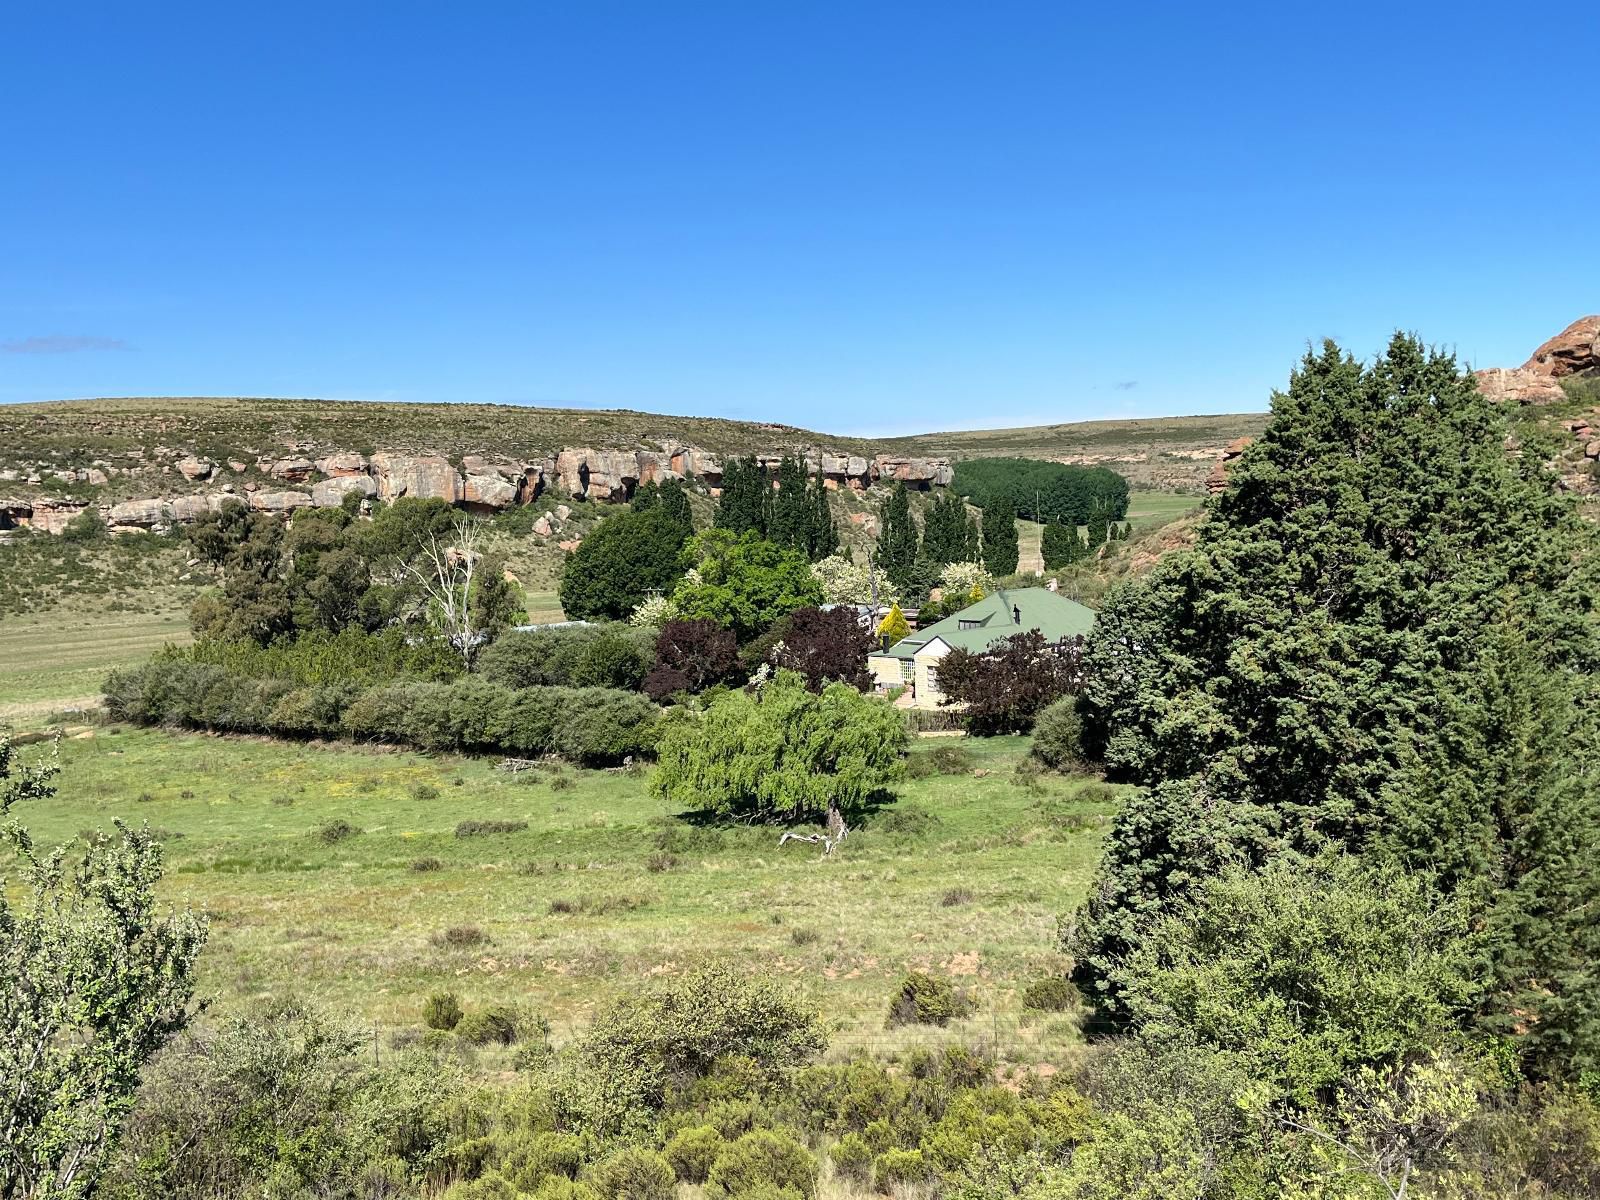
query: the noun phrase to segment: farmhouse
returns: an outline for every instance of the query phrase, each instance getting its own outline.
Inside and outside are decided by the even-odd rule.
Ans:
[[[1000,589],[964,609],[909,635],[886,651],[869,656],[869,667],[880,690],[908,687],[915,707],[936,708],[943,699],[937,683],[937,661],[954,648],[980,654],[997,640],[1034,629],[1050,641],[1089,633],[1096,618],[1093,610],[1044,588]]]

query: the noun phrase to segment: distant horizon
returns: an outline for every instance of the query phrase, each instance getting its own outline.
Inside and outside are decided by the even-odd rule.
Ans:
[[[57,397],[39,400],[0,401],[0,407],[20,407],[35,405],[138,401],[227,400],[254,403],[331,403],[514,408],[579,413],[610,413],[690,419],[724,420],[744,424],[774,424],[808,433],[865,440],[934,437],[946,434],[1016,430],[1098,424],[1219,419],[1230,417],[1268,415],[1268,408],[1215,412],[1176,413],[1133,417],[1088,417],[1074,420],[916,429],[904,432],[866,431],[816,428],[772,419],[727,417],[695,412],[674,413],[654,408],[581,406],[534,403],[420,399],[386,400],[352,397],[314,396],[261,396],[218,394],[206,395],[114,395]]]

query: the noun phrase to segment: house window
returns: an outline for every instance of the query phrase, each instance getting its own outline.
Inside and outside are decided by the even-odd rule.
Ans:
[[[979,620],[958,620],[958,630],[968,630],[980,627],[981,623]]]

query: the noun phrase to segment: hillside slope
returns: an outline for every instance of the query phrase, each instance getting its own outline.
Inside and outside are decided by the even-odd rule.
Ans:
[[[531,460],[571,447],[656,450],[671,444],[694,446],[716,455],[821,451],[868,457],[882,453],[949,458],[1025,455],[1079,462],[1102,462],[1127,474],[1135,484],[1198,489],[1229,441],[1262,428],[1265,414],[1071,423],[1026,429],[953,432],[878,439],[836,436],[783,424],[654,414],[628,410],[587,410],[451,403],[401,404],[303,399],[193,397],[92,399],[0,406],[0,477],[16,486],[37,475],[47,490],[51,471],[116,466],[132,474],[181,452],[223,462],[292,453],[313,456],[344,452],[369,455],[380,450],[445,456],[458,462],[466,454]],[[105,494],[116,498],[147,493],[149,480],[132,479]]]

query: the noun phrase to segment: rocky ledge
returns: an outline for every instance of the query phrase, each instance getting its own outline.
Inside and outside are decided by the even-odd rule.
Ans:
[[[353,493],[364,506],[409,497],[440,499],[472,512],[491,513],[534,502],[548,488],[575,499],[625,503],[642,484],[692,479],[704,484],[714,496],[720,494],[723,465],[720,457],[697,447],[667,444],[656,450],[603,450],[573,447],[534,461],[466,454],[458,466],[447,457],[379,451],[370,456],[342,451],[316,457],[258,458],[254,464],[241,461],[217,462],[191,452],[173,451],[160,469],[208,490],[96,506],[113,532],[146,531],[189,522],[233,499],[258,510],[287,515],[306,507],[338,507]],[[922,490],[950,485],[954,471],[948,459],[878,455],[871,459],[819,450],[803,455],[809,475],[819,476],[826,487],[864,491],[878,482],[901,482]],[[91,503],[78,498],[0,499],[0,529],[25,525],[57,534]],[[775,469],[782,455],[757,455],[758,461]],[[72,481],[104,484],[108,477],[97,469],[95,478]],[[37,487],[44,477],[31,475],[22,480]]]

